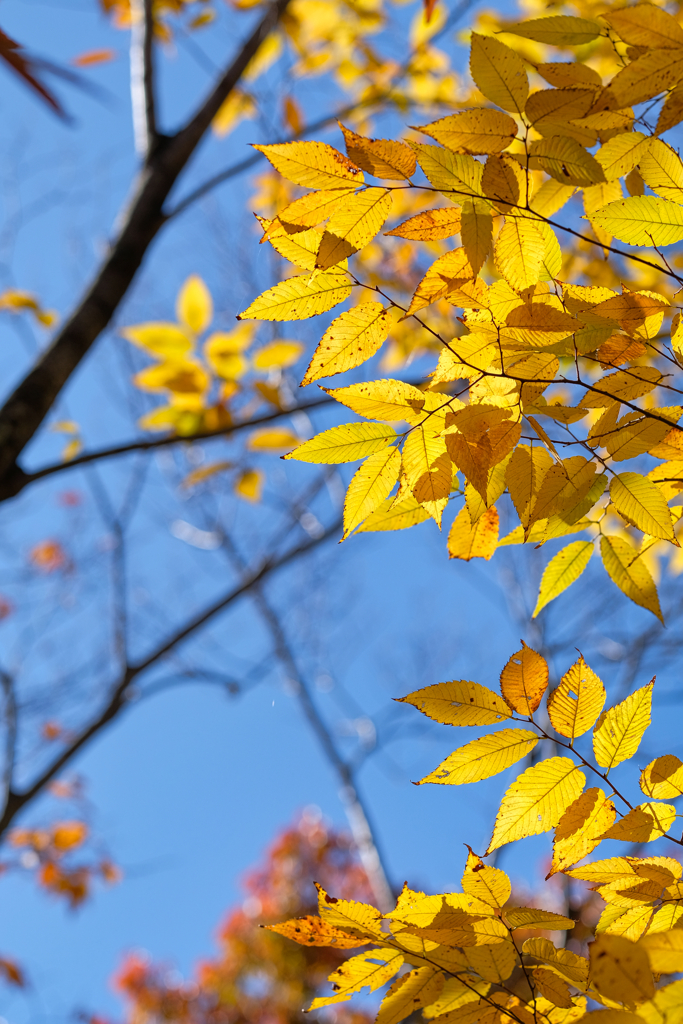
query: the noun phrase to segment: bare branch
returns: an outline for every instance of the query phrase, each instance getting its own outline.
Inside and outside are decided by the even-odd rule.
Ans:
[[[147,160],[157,144],[153,55],[153,21],[152,0],[131,0],[131,33],[130,56],[131,95],[135,149],[143,160]]]
[[[16,739],[17,725],[16,702],[13,678],[5,671],[0,669],[0,684],[4,692],[4,714],[6,726],[6,738],[5,761],[2,780],[4,793],[3,800],[7,800],[12,788],[16,751]]]

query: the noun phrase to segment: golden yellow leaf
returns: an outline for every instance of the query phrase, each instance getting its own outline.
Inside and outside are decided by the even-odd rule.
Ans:
[[[462,726],[496,724],[510,717],[510,711],[502,698],[491,690],[477,683],[462,680],[436,684],[417,690],[398,701],[411,704],[428,717],[443,724]]]
[[[646,156],[652,141],[651,137],[638,132],[628,132],[609,139],[595,154],[595,158],[602,167],[606,181],[611,181],[625,176],[637,166]]]
[[[593,21],[575,16],[559,15],[552,15],[533,19],[518,23],[507,23],[502,27],[505,32],[521,36],[538,42],[562,47],[583,45],[597,38],[601,33],[600,25]]]
[[[524,940],[522,950],[525,955],[531,956],[549,966],[569,983],[583,991],[588,987],[589,962],[583,957],[563,948],[557,948],[549,939],[535,937]]]
[[[210,382],[208,374],[200,363],[186,359],[182,360],[157,363],[136,374],[133,379],[134,384],[142,390],[155,391],[166,389],[178,394],[200,394],[208,389]]]
[[[189,473],[182,481],[180,486],[184,488],[191,488],[217,474],[233,468],[234,463],[227,461],[219,461],[199,468]]]
[[[541,302],[522,303],[509,311],[506,318],[506,326],[500,328],[501,338],[525,343],[533,347],[557,344],[575,331],[579,325],[575,318],[560,310]],[[545,239],[543,257],[545,260]]]
[[[656,799],[670,799],[683,795],[683,762],[674,755],[663,755],[651,761],[641,773],[640,780],[640,787],[645,794]]]
[[[318,251],[322,240],[322,232],[316,227],[311,229],[289,233],[285,231],[275,234],[270,234],[268,239],[273,247],[281,256],[300,268],[311,271],[315,270]]]
[[[293,277],[282,281],[257,297],[245,311],[238,315],[237,319],[255,319],[275,321],[302,320],[325,312],[347,299],[351,292],[351,283],[347,275],[343,272],[332,270],[326,273],[314,273]]]
[[[569,988],[566,982],[553,971],[544,967],[536,967],[532,973],[533,982],[543,996],[550,1000],[554,1005],[563,1008],[571,1008],[573,1004]]]
[[[253,353],[252,362],[255,369],[260,370],[269,370],[273,368],[282,368],[290,366],[297,362],[304,349],[304,345],[298,342],[279,340],[264,346]]]
[[[247,448],[252,451],[271,451],[285,449],[290,449],[300,444],[300,439],[288,428],[265,428],[252,432],[249,437],[247,444]]]
[[[520,113],[524,111],[529,89],[529,83],[522,59],[516,52],[495,37],[481,35],[473,31],[471,36],[470,71],[476,86],[485,97],[505,110],[515,111]]]
[[[486,864],[469,849],[467,862],[461,883],[464,892],[495,908],[503,907],[511,895],[511,881],[504,871]]]
[[[397,1024],[415,1011],[435,1001],[444,987],[444,975],[429,965],[412,970],[395,981],[383,999],[374,1024]]]
[[[683,48],[661,48],[650,50],[629,63],[618,72],[604,91],[597,105],[597,109],[606,110],[622,110],[645,101],[678,84],[683,78]]]
[[[510,116],[494,109],[478,108],[449,115],[417,129],[455,152],[462,152],[474,155],[497,153],[507,148],[517,135],[517,124]]]
[[[602,710],[606,697],[606,692],[602,681],[585,662],[581,655],[577,662],[565,673],[558,687],[549,694],[547,702],[548,714],[554,729],[560,734],[573,740],[588,731],[596,721]]]
[[[328,188],[309,193],[295,200],[279,213],[278,219],[282,224],[290,226],[315,227],[330,217],[337,207],[353,194],[356,186],[348,183],[345,189]]]
[[[494,258],[497,269],[514,290],[521,291],[538,283],[546,245],[544,237],[537,225],[530,220],[520,219],[513,219],[506,221],[496,240],[494,250]]]
[[[376,511],[371,514],[358,529],[356,533],[369,532],[390,531],[406,529],[423,522],[430,518],[429,513],[423,506],[416,501],[412,494],[408,494],[399,501],[392,497],[385,500]]]
[[[505,481],[511,498],[523,527],[528,526],[532,504],[544,476],[554,463],[551,456],[544,448],[536,446],[518,445],[515,449],[506,470]]]
[[[355,948],[366,943],[369,939],[363,940],[314,916],[308,916],[290,920],[279,924],[265,925],[263,927],[305,946],[332,946],[338,949],[344,949]]]
[[[614,839],[636,844],[648,842],[660,838],[668,832],[676,817],[676,810],[673,805],[661,803],[644,803],[629,811],[626,815],[609,828],[603,838]]]
[[[637,750],[643,735],[650,723],[652,692],[654,681],[654,680],[629,695],[626,699],[600,715],[593,733],[593,747],[596,760],[601,767],[611,769],[634,755]]]
[[[460,196],[477,196],[481,194],[480,189],[483,166],[469,154],[456,154],[442,147],[410,142],[415,151],[418,163],[432,186],[458,203]]]
[[[683,979],[659,988],[655,993],[654,999],[638,1007],[638,1015],[649,1024],[679,1024],[683,1016]],[[651,927],[647,933],[651,934]]]
[[[640,162],[639,170],[646,184],[660,197],[680,202],[683,197],[683,163],[677,153],[661,139],[652,139],[650,146]]]
[[[473,525],[469,511],[466,505],[461,508],[451,527],[448,538],[448,552],[450,558],[457,558],[467,561],[477,557],[490,560],[497,547],[499,527],[499,517],[495,505],[485,511]]]
[[[683,29],[675,18],[660,7],[650,3],[640,3],[615,10],[609,10],[600,15],[623,41],[633,46],[638,46],[673,49],[683,46]]]
[[[630,197],[612,202],[592,215],[592,220],[621,241],[638,246],[665,246],[683,240],[683,208],[676,203],[658,196],[643,195]],[[681,63],[681,73],[683,77],[683,57]]]
[[[639,947],[645,950],[649,959],[651,969],[659,973],[678,973],[683,971],[683,929],[676,928],[672,931],[644,936],[639,943]]]
[[[512,941],[505,941],[492,944],[486,944],[464,948],[465,957],[471,969],[486,981],[495,984],[502,984],[510,977],[518,963],[518,953]]]
[[[588,186],[604,180],[604,172],[597,160],[576,140],[567,136],[554,135],[531,143],[530,153],[545,171],[563,185]]]
[[[316,266],[325,269],[329,269],[366,245],[379,231],[390,213],[392,202],[392,191],[377,187],[371,187],[349,197],[337,207],[327,223],[317,255]]]
[[[683,88],[677,85],[667,96],[660,110],[655,130],[658,135],[662,134],[678,124],[683,120]]]
[[[423,1017],[428,1020],[451,1012],[466,1004],[478,1002],[480,994],[486,994],[490,988],[490,984],[473,975],[463,974],[463,980],[457,977],[451,977],[447,979],[439,997],[436,1001],[423,1009]],[[440,954],[446,951],[449,947],[438,948],[430,952],[430,957],[442,967],[442,958]],[[462,955],[463,963],[454,964],[450,963],[443,965],[446,970],[464,969],[468,964]],[[456,950],[452,948],[451,952],[460,954]]]
[[[527,191],[527,179],[524,171],[514,158],[505,155],[501,156],[494,155],[488,157],[483,169],[481,185],[485,195],[496,202],[496,208],[504,215],[519,204],[524,204]]]
[[[335,319],[325,333],[314,353],[300,386],[304,386],[316,380],[343,372],[361,364],[377,352],[386,338],[392,323],[391,313],[378,302],[370,302],[361,304],[343,313]]]
[[[169,360],[173,359],[182,360],[194,346],[193,340],[183,328],[175,324],[159,322],[150,322],[144,324],[136,325],[123,328],[120,333],[129,341],[145,349],[156,356]]]
[[[541,76],[552,85],[559,88],[590,85],[596,88],[601,88],[602,80],[598,72],[590,66],[579,63],[551,62],[539,64],[536,69]]]
[[[619,370],[596,381],[581,399],[580,406],[584,408],[600,408],[608,406],[614,401],[630,401],[652,391],[662,379],[660,372],[654,366],[635,366],[627,370]]]
[[[523,928],[542,928],[548,930],[568,930],[574,927],[575,921],[565,916],[537,908],[517,907],[504,907],[503,915],[510,929]]]
[[[601,551],[604,567],[615,584],[635,603],[649,610],[663,622],[656,586],[646,565],[639,558],[639,553],[630,543],[619,537],[606,535],[601,538]]]
[[[318,895],[318,907],[320,916],[327,925],[351,931],[363,936],[368,936],[375,941],[383,939],[382,924],[382,915],[375,907],[358,901],[338,899],[329,895],[319,884],[315,883]]]
[[[591,788],[582,793],[565,811],[556,828],[554,840],[552,865],[548,877],[559,871],[563,871],[584,858],[599,844],[604,834],[616,820],[616,810],[611,800],[598,788]]]
[[[355,186],[362,184],[364,180],[362,171],[344,155],[326,143],[311,141],[301,141],[269,145],[253,145],[255,149],[264,154],[276,170],[293,183],[310,189],[348,189],[351,182]]]
[[[461,210],[455,207],[449,208],[439,208],[418,214],[405,221],[392,230],[384,234],[413,240],[430,241],[448,238],[460,233],[461,217]]]
[[[461,240],[470,264],[475,274],[479,273],[490,251],[492,243],[493,225],[490,204],[485,200],[473,200],[464,200],[461,216]]]
[[[549,673],[547,663],[543,657],[522,641],[522,649],[511,656],[501,673],[500,680],[501,693],[509,707],[520,714],[532,716],[540,704],[543,694],[547,688]]]
[[[649,535],[675,542],[672,517],[661,491],[655,484],[639,473],[625,472],[612,477],[610,484],[610,497],[617,511],[630,523]]]
[[[593,541],[576,541],[571,543],[554,555],[546,567],[543,574],[536,606],[533,613],[532,618],[536,617],[543,608],[571,585],[583,572],[587,566],[593,551]]]
[[[406,316],[409,316],[455,290],[461,285],[473,279],[476,275],[464,248],[460,247],[444,254],[434,262],[420,282],[412,298]]]
[[[527,769],[511,784],[504,797],[497,815],[494,831],[487,853],[517,839],[549,831],[558,823],[565,810],[577,797],[585,785],[585,776],[568,757],[555,757],[543,761]]]
[[[240,497],[255,504],[261,500],[264,481],[264,475],[260,470],[246,469],[239,477],[235,483],[234,488],[235,493]]]
[[[533,212],[545,217],[550,217],[566,204],[576,190],[576,186],[567,184],[554,179],[550,179],[542,184],[536,193],[530,198],[530,207]]]
[[[332,464],[357,461],[388,447],[397,437],[396,432],[388,426],[377,423],[364,423],[356,422],[334,427],[319,434],[300,445],[284,458],[307,462]]]
[[[417,426],[424,418],[425,402],[434,399],[435,395],[423,393],[415,386],[399,380],[391,379],[382,379],[364,383],[354,384],[347,387],[334,389],[322,388],[328,395],[364,417],[394,422],[406,421]]]
[[[348,487],[344,504],[344,539],[371,514],[376,511],[388,496],[399,476],[401,465],[401,453],[397,447],[389,447],[368,457],[355,474]]]
[[[213,305],[210,293],[204,281],[197,275],[191,275],[185,282],[178,295],[176,309],[178,320],[193,333],[198,334],[204,331],[211,321],[213,314]]]
[[[355,993],[367,986],[371,993],[380,988],[396,974],[402,965],[404,957],[400,952],[388,947],[364,951],[341,964],[329,977],[335,990],[335,996],[321,997],[314,999],[309,1009],[313,1010],[347,1000]]]
[[[381,139],[370,139],[359,135],[340,124],[344,136],[348,156],[358,167],[376,177],[387,180],[407,180],[414,174],[416,166],[415,154],[404,142]]]
[[[598,936],[589,947],[591,970],[591,982],[600,995],[624,1005],[629,1009],[635,1009],[639,1004],[654,997],[654,984],[647,954],[641,947],[621,936],[603,934]]]
[[[467,744],[453,752],[432,772],[417,784],[430,783],[460,785],[479,781],[499,773],[531,752],[538,741],[538,736],[528,730],[514,729],[505,729],[498,732],[482,737]]]

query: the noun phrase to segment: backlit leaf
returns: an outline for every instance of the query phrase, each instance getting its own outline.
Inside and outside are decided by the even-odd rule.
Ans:
[[[450,251],[441,256],[434,262],[420,282],[411,300],[407,315],[412,314],[454,291],[460,286],[472,280],[476,275],[464,248],[462,247]]]
[[[197,275],[191,275],[185,282],[179,293],[177,301],[177,315],[180,322],[196,334],[200,333],[206,329],[211,321],[213,314],[213,306],[210,292],[201,278]]]
[[[602,714],[598,720],[593,733],[593,747],[596,760],[601,767],[611,769],[634,755],[650,722],[653,681],[629,695],[626,699]]]
[[[308,916],[291,920],[279,924],[263,925],[268,929],[305,946],[333,946],[339,949],[355,948],[364,944],[363,940],[314,916]]]
[[[602,167],[607,181],[611,181],[627,174],[645,158],[652,141],[650,137],[638,132],[629,132],[615,136],[606,142],[595,154],[595,158]]]
[[[517,124],[509,115],[493,109],[484,108],[463,111],[456,114],[452,114],[417,129],[455,152],[469,153],[473,155],[497,153],[505,149],[517,135]]]
[[[439,208],[415,215],[385,234],[389,236],[395,236],[408,239],[425,241],[438,240],[451,237],[460,232],[461,216],[461,210],[455,207]]]
[[[475,84],[485,97],[505,110],[523,112],[528,94],[529,84],[523,61],[516,52],[494,37],[481,35],[473,31],[471,38],[470,71]]]
[[[683,929],[675,929],[668,932],[646,935],[639,941],[639,947],[647,952],[651,969],[659,973],[677,973],[683,971]]]
[[[645,477],[637,473],[625,472],[612,477],[610,484],[610,496],[615,507],[628,521],[647,534],[667,540],[675,541],[671,514],[660,489]]]
[[[420,780],[419,784],[430,783],[457,785],[475,782],[496,775],[531,752],[538,741],[538,736],[528,730],[516,729],[505,729],[473,741],[455,751],[427,776]]]
[[[414,174],[416,166],[415,153],[403,142],[381,139],[370,139],[359,135],[340,124],[344,136],[348,156],[358,167],[378,178],[392,180],[407,180]]]
[[[683,198],[683,163],[677,153],[661,139],[652,139],[650,146],[640,162],[639,169],[644,181],[658,196],[680,203]]]
[[[464,892],[495,908],[503,907],[511,895],[511,881],[504,871],[486,864],[470,850],[461,883]]]
[[[597,160],[576,140],[567,136],[556,135],[533,142],[530,149],[531,154],[545,171],[563,185],[588,186],[604,180],[604,172]]]
[[[400,530],[409,528],[425,521],[430,517],[428,511],[416,501],[412,494],[408,494],[398,502],[393,498],[386,499],[377,510],[370,515],[358,529],[356,533]]]
[[[675,18],[660,7],[650,3],[640,3],[615,10],[608,10],[601,16],[623,41],[633,46],[639,46],[659,48],[677,48],[683,46],[683,29]]]
[[[518,956],[517,951],[513,943],[509,941],[465,947],[464,952],[469,966],[482,978],[486,981],[495,984],[502,984],[510,977],[518,963]]]
[[[401,463],[401,454],[397,447],[389,447],[370,456],[357,471],[348,487],[344,504],[344,539],[371,514],[376,511],[389,494],[398,479]]]
[[[285,321],[306,319],[329,310],[346,299],[351,294],[351,284],[347,275],[342,272],[332,270],[326,273],[315,273],[293,277],[285,280],[264,292],[244,311],[236,319],[256,319],[274,321]]]
[[[126,327],[121,330],[121,334],[129,341],[145,349],[156,356],[166,359],[182,359],[193,347],[193,341],[187,331],[175,324],[156,322],[152,322],[138,325]]]
[[[597,989],[598,993],[618,1003],[622,1003],[629,1009],[635,1009],[638,1004],[652,998],[654,994],[654,984],[647,954],[641,947],[621,936],[603,934],[598,936],[589,947],[592,985]]]
[[[592,219],[599,225],[621,241],[638,246],[664,246],[683,240],[683,208],[676,203],[658,196],[643,195],[630,197],[610,203],[601,210],[593,214]]]
[[[436,398],[433,394],[423,392],[413,385],[394,379],[382,379],[364,383],[354,384],[344,388],[329,389],[323,388],[326,393],[355,412],[367,418],[378,419],[394,422],[406,421],[412,424],[418,424],[424,419],[425,403]]]
[[[546,605],[570,586],[583,572],[587,566],[593,551],[593,543],[589,541],[575,541],[566,546],[553,557],[544,571],[537,601],[532,617],[535,618]]]
[[[325,431],[300,445],[284,458],[307,462],[331,464],[356,461],[380,451],[390,445],[398,437],[393,429],[383,424],[358,422],[335,427]]]
[[[453,523],[448,535],[448,552],[450,558],[457,558],[469,561],[473,558],[483,558],[489,561],[497,548],[499,525],[499,517],[495,505],[488,509],[472,524],[469,510],[465,504],[461,509]]]
[[[584,858],[600,843],[605,833],[616,820],[616,810],[611,800],[598,788],[591,788],[582,793],[565,811],[556,828],[553,846],[553,857],[551,869],[548,877],[558,871],[563,871]]]
[[[539,991],[555,1005],[564,1008],[569,1008],[573,1006],[570,990],[566,982],[553,971],[544,967],[536,967],[532,973],[533,981]]]
[[[583,957],[563,948],[557,948],[549,939],[534,937],[525,940],[522,949],[524,954],[535,958],[548,965],[569,983],[583,991],[588,987],[589,962]]]
[[[335,319],[325,333],[314,353],[301,385],[303,386],[322,378],[344,372],[363,363],[378,351],[385,339],[393,322],[389,311],[384,308],[381,303],[371,302],[361,304],[343,313]]]
[[[507,220],[496,240],[494,254],[496,267],[513,289],[521,291],[539,282],[542,263],[545,252],[545,240],[541,231],[532,221],[523,219]]]
[[[635,603],[649,610],[663,622],[656,586],[647,567],[639,557],[639,552],[628,542],[620,537],[604,535],[601,539],[601,551],[604,567],[615,584]]]
[[[503,697],[510,708],[520,714],[531,716],[538,707],[548,684],[548,665],[544,658],[522,641],[522,649],[511,656],[501,673],[500,684]]]
[[[411,143],[416,153],[419,165],[432,186],[457,202],[459,196],[480,194],[480,186],[483,167],[481,163],[475,160],[471,155],[454,153],[441,147],[417,143]]]
[[[326,269],[333,266],[363,247],[378,233],[391,210],[392,198],[391,191],[373,186],[351,196],[337,207],[327,223],[317,255],[316,266]]]
[[[662,803],[643,803],[629,811],[625,816],[614,823],[605,834],[604,838],[638,844],[656,840],[666,834],[676,818],[676,809],[673,805]]]
[[[640,780],[640,787],[645,794],[656,799],[670,799],[683,795],[683,762],[674,755],[664,755],[655,759],[646,766],[641,773]]]
[[[430,718],[443,724],[462,726],[496,724],[510,717],[510,711],[500,696],[489,689],[477,683],[462,680],[435,684],[413,692],[398,701],[411,704]]]
[[[585,777],[570,759],[565,757],[555,757],[543,761],[525,770],[509,787],[500,806],[488,852],[515,840],[548,831],[558,823],[565,810],[577,797],[585,785]]]
[[[549,930],[568,930],[574,927],[575,921],[565,916],[537,908],[517,907],[504,907],[503,914],[510,928],[514,929],[534,927]]]
[[[444,986],[444,975],[432,966],[425,966],[413,970],[403,975],[394,982],[382,1001],[379,1011],[374,1024],[397,1024],[415,1011],[435,1001]]]
[[[549,694],[547,702],[548,713],[552,726],[559,734],[572,739],[582,735],[592,727],[601,713],[606,697],[606,692],[602,681],[585,662],[582,657],[565,673],[558,687]]]
[[[506,23],[502,28],[506,32],[521,36],[538,42],[562,47],[583,45],[597,38],[601,33],[600,25],[595,22],[580,17],[561,15],[552,15],[513,24]]]
[[[390,947],[365,951],[343,962],[329,977],[335,989],[335,995],[317,998],[312,1002],[310,1010],[348,1000],[352,994],[367,986],[371,993],[381,987],[397,973],[403,962],[403,955]]]
[[[362,171],[348,158],[326,143],[311,141],[299,141],[270,145],[254,145],[255,149],[264,154],[276,170],[293,183],[312,189],[349,189],[349,182],[359,186],[364,180]]]

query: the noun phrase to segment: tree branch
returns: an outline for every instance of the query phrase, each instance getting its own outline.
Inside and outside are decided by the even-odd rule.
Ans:
[[[187,639],[271,574],[301,557],[338,532],[342,520],[336,520],[320,537],[312,538],[276,557],[271,556],[265,559],[257,569],[246,575],[241,582],[203,610],[191,618],[139,662],[128,665],[115,685],[104,708],[25,790],[18,792],[9,789],[0,821],[0,837],[2,837],[16,816],[74,757],[85,745],[115,719],[127,705],[132,684],[140,675],[153,666]]]
[[[131,34],[130,57],[131,95],[135,147],[138,154],[146,161],[155,148],[157,141],[153,56],[153,21],[152,0],[131,0]]]
[[[290,0],[274,0],[239,52],[190,121],[174,137],[163,139],[141,170],[134,187],[132,198],[121,216],[119,229],[106,257],[76,309],[0,410],[0,499],[12,496],[21,488],[23,474],[16,464],[16,460],[38,429],[61,390],[99,335],[107,326],[131,284],[155,236],[166,221],[163,206],[175,182],[194,152],[222,103],[238,83],[250,61],[283,14]]]

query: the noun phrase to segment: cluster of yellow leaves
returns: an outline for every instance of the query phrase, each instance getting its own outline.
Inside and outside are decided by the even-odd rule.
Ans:
[[[246,401],[238,415],[247,421],[263,404],[280,412],[285,410],[277,382],[282,370],[298,360],[303,350],[301,342],[278,339],[251,351],[254,334],[252,325],[241,325],[229,332],[215,331],[209,333],[198,352],[199,339],[209,328],[213,318],[213,302],[206,284],[194,274],[182,286],[176,303],[177,322],[149,322],[123,328],[121,333],[129,341],[144,350],[155,362],[135,375],[133,383],[143,391],[166,394],[167,402],[141,418],[141,426],[153,430],[172,430],[180,436],[214,433],[231,427],[236,422],[229,404],[239,396]],[[235,494],[249,501],[260,501],[264,478],[261,470],[223,460],[197,468],[184,479],[183,486],[191,489],[221,472],[238,470],[234,485]],[[267,427],[250,433],[246,446],[250,452],[272,452],[290,448],[299,441],[289,428]],[[60,424],[55,429],[68,430],[69,424]],[[70,451],[65,457],[72,457],[78,451]]]
[[[255,299],[239,319],[300,320],[328,312],[353,295],[357,302],[330,323],[313,355],[302,385],[359,367],[406,325],[441,348],[437,364],[420,387],[389,377],[325,391],[364,419],[330,429],[299,446],[288,458],[318,463],[364,462],[348,486],[343,532],[404,529],[431,517],[439,524],[450,500],[463,499],[447,539],[451,558],[490,558],[499,545],[547,541],[589,530],[590,540],[573,540],[552,559],[543,577],[536,613],[581,575],[595,549],[612,581],[633,601],[662,618],[652,567],[654,555],[677,546],[678,499],[683,486],[682,404],[666,404],[665,392],[680,393],[683,335],[678,312],[667,330],[675,288],[683,283],[659,248],[683,239],[683,162],[660,135],[683,119],[683,28],[671,14],[647,2],[623,9],[602,8],[592,18],[558,14],[502,26],[508,44],[496,35],[471,33],[470,67],[476,105],[416,129],[437,143],[367,138],[342,125],[347,154],[316,141],[257,146],[286,180],[307,190],[261,222],[266,240],[295,268],[293,274]],[[404,297],[392,297],[377,266],[377,252],[401,252],[417,246],[439,255]],[[404,194],[445,196],[451,205],[423,210],[378,235],[407,205]],[[532,59],[525,47],[583,47],[584,60],[566,62]],[[498,502],[507,493],[520,525],[499,541]],[[557,232],[562,228],[582,246],[563,254]],[[576,220],[571,198],[582,195],[586,224]],[[462,245],[443,252],[442,240],[458,235]],[[595,269],[604,251],[614,261],[607,270]],[[656,127],[647,120],[654,102],[659,109]],[[530,75],[551,85],[532,90]],[[610,283],[622,271],[621,289]],[[556,220],[565,205],[569,220]],[[628,248],[614,250],[615,237]],[[627,246],[648,246],[643,254]]]
[[[541,738],[551,739],[568,754],[532,762],[506,790],[485,857],[505,844],[554,829],[552,872],[589,882],[606,904],[586,957],[554,944],[546,934],[571,930],[576,921],[551,911],[511,905],[511,881],[503,871],[487,864],[470,849],[459,892],[431,895],[404,888],[393,911],[383,915],[370,905],[335,899],[319,888],[319,915],[270,926],[273,930],[303,945],[369,948],[349,958],[330,975],[334,994],[314,999],[311,1009],[344,1001],[366,987],[372,992],[396,979],[385,994],[376,1019],[379,1024],[397,1024],[418,1009],[433,1024],[567,1024],[595,1015],[595,1024],[678,1024],[683,1018],[683,981],[660,982],[660,976],[683,972],[683,871],[680,860],[667,856],[639,857],[624,855],[577,865],[606,838],[639,845],[667,835],[677,815],[674,806],[659,801],[683,796],[683,762],[671,754],[656,758],[641,771],[640,787],[649,800],[634,807],[607,779],[611,770],[634,756],[649,722],[653,681],[605,712],[605,687],[581,656],[547,697],[547,712],[554,734],[533,720],[548,686],[549,668],[543,657],[523,643],[501,671],[499,693],[475,682],[460,680],[428,686],[401,699],[436,721],[453,726],[487,726],[502,723],[505,727],[460,747],[421,782],[459,785],[491,777],[529,755]],[[575,752],[575,741],[592,730],[593,759]],[[586,772],[593,772],[606,787],[585,789]]]

